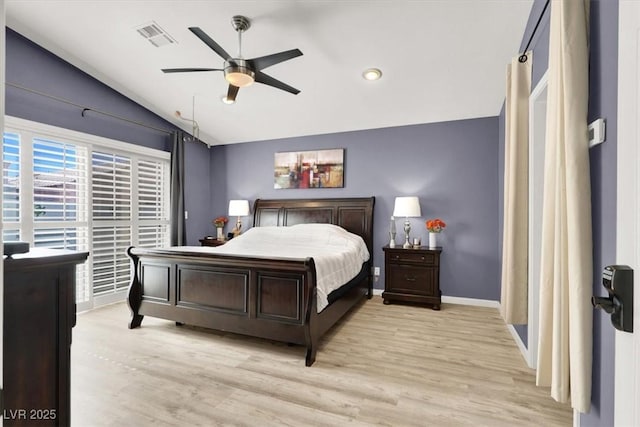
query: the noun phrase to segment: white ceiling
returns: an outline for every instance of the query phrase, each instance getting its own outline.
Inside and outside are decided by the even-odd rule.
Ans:
[[[191,124],[174,117],[177,109],[186,117],[195,117],[200,127],[200,138],[211,145],[492,116],[498,115],[504,98],[506,65],[517,53],[533,0],[480,0],[368,1],[342,0],[170,1],[6,0],[7,25],[166,119],[190,132]],[[235,105],[224,105],[220,98],[226,94],[227,85],[221,72],[164,74],[162,68],[200,67],[221,68],[224,61],[187,29],[193,26],[199,27],[233,56],[237,53],[237,34],[230,24],[231,16],[239,14],[251,19],[251,28],[243,35],[242,54],[246,59],[297,48],[305,55],[265,69],[267,74],[300,90],[301,94],[295,95],[260,84],[241,89]],[[158,49],[139,35],[134,28],[155,21],[178,42]],[[379,67],[383,73],[382,79],[374,82],[365,81],[360,75],[367,67]]]

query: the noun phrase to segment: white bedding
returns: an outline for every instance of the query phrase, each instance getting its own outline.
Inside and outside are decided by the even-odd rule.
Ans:
[[[362,263],[368,260],[370,255],[363,239],[359,236],[348,232],[341,227],[329,224],[300,224],[287,227],[266,226],[252,228],[221,246],[215,247],[175,247],[171,249],[220,253],[238,255],[271,258],[281,258],[298,260],[313,257],[316,269],[317,289],[317,312],[322,311],[328,304],[328,295],[334,290],[346,283],[357,275],[362,267]]]

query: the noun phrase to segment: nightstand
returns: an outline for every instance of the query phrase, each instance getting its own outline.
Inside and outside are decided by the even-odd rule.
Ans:
[[[439,285],[439,270],[441,247],[433,248],[422,247],[409,249],[405,249],[401,247],[391,248],[386,245],[383,249],[385,256],[385,290],[382,295],[385,304],[392,302],[406,302],[428,304],[435,310],[439,310],[441,303],[441,293]]]
[[[226,243],[226,239],[225,241],[218,240],[217,238],[211,238],[207,237],[199,240],[201,244],[201,246],[207,246],[214,247],[222,245]]]

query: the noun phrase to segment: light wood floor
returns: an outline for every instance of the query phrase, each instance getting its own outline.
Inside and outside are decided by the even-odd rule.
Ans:
[[[571,426],[571,409],[552,400],[545,389],[536,387],[534,373],[526,365],[496,309],[443,304],[441,311],[405,305],[383,305],[380,297],[375,297],[353,311],[325,336],[312,367],[304,367],[304,348],[185,326],[177,328],[173,322],[145,317],[141,329],[127,330],[129,311],[123,302],[78,315],[78,323],[73,332],[72,359],[72,426],[171,426],[217,425],[276,426],[342,426],[346,425],[425,426],[472,425],[495,426]]]

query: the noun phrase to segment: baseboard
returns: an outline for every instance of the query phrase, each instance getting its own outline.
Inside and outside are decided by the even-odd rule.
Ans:
[[[476,306],[494,308],[498,309],[500,305],[498,301],[480,299],[459,297],[443,296],[442,295],[441,299],[443,303],[456,304],[461,305]]]
[[[527,348],[523,342],[520,336],[513,325],[509,324],[506,324],[508,329],[512,336],[522,355],[524,359],[527,364],[527,366],[531,367],[529,361],[529,353]]]
[[[455,304],[461,305],[476,306],[494,308],[498,309],[500,305],[498,301],[488,300],[469,298],[458,297],[442,296],[441,299],[442,303]],[[373,295],[379,296],[383,293],[384,289],[373,289]]]

